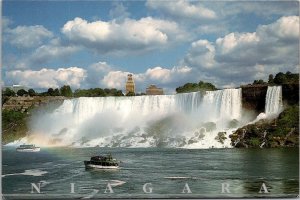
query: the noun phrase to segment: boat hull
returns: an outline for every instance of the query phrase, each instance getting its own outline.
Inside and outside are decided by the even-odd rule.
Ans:
[[[89,162],[91,161],[84,161],[84,162],[86,169],[117,169],[119,168],[118,164],[117,166],[110,166],[96,165]]]
[[[16,151],[19,152],[39,152],[40,150],[40,149],[38,146],[37,148],[29,149],[25,149],[17,148]]]

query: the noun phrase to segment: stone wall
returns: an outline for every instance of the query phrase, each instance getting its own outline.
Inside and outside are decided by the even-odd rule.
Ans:
[[[5,102],[2,106],[2,110],[12,110],[24,112],[27,112],[28,109],[32,107],[36,107],[38,106],[45,105],[51,102],[61,102],[68,98],[61,96],[32,96],[34,97],[26,96],[22,97],[11,97],[5,101]]]

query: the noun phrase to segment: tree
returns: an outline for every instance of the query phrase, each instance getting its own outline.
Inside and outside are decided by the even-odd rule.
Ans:
[[[28,92],[26,90],[22,89],[21,89],[17,91],[17,95],[20,96],[22,96],[28,94]]]
[[[263,84],[267,84],[261,79],[259,80],[254,80],[253,85],[259,84],[257,85]]]
[[[60,96],[60,92],[58,88],[56,88],[53,93],[54,96]]]
[[[277,84],[282,84],[287,82],[286,77],[286,75],[284,73],[280,72],[277,74],[276,75],[274,79],[274,83]]]
[[[60,90],[60,94],[63,96],[68,97],[72,97],[73,94],[71,89],[69,85],[65,85],[61,87]]]
[[[6,88],[4,92],[3,93],[4,96],[15,96],[15,92],[9,88]]]
[[[33,89],[29,89],[28,92],[29,96],[36,96],[36,94],[34,90]]]
[[[273,74],[270,74],[269,77],[268,82],[269,84],[273,84],[274,83],[274,79]]]
[[[49,88],[47,92],[49,96],[54,96],[54,89],[53,88]]]
[[[207,91],[216,90],[216,87],[212,84],[208,82],[205,82],[201,81],[197,84],[198,83],[187,83],[182,86],[181,86],[177,88],[176,87],[176,92],[179,93],[190,92],[203,91]]]

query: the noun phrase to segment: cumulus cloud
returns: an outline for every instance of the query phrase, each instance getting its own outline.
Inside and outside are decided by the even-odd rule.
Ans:
[[[78,17],[73,20],[67,22],[61,30],[64,35],[74,44],[82,46],[96,51],[99,53],[115,53],[142,52],[159,48],[163,48],[166,46],[179,41],[186,40],[188,34],[185,31],[181,30],[175,22],[157,19],[150,17],[142,18],[138,20],[128,19],[128,18],[121,22],[113,20],[108,22],[102,21],[89,22],[81,18]]]
[[[250,33],[231,33],[217,39],[214,43],[206,40],[200,40],[193,42],[189,51],[185,57],[182,63],[192,67],[196,72],[193,74],[207,79],[216,80],[215,83],[220,86],[228,85],[237,85],[244,82],[251,81],[254,79],[266,79],[269,74],[288,70],[293,71],[297,68],[299,61],[299,47],[299,16],[287,16],[279,19],[271,24],[258,26],[256,32]]]
[[[16,83],[19,84],[24,85],[28,87],[35,88],[51,88],[49,87],[56,88],[60,87],[63,85],[69,85],[75,88],[79,88],[82,83],[86,77],[86,70],[78,67],[71,67],[67,68],[60,68],[56,70],[44,68],[40,70],[36,71],[32,70],[17,70],[9,71],[5,73],[5,79],[9,80],[8,82]]]
[[[149,0],[145,3],[149,8],[159,10],[173,17],[183,19],[194,19],[198,20],[209,19],[215,19],[217,18],[217,14],[212,10],[205,7],[200,3],[198,2],[193,2],[181,0],[177,1],[163,1]]]
[[[80,49],[78,46],[76,46],[69,44],[63,44],[60,39],[56,38],[52,40],[47,44],[45,44],[40,46],[36,49],[34,51],[29,58],[29,62],[31,63],[38,64],[43,64],[53,59],[63,58],[64,59],[69,56],[76,52]]]
[[[124,90],[125,84],[129,73],[133,74],[134,80],[136,84],[136,92],[145,92],[146,88],[151,84],[154,84],[165,89],[165,91],[171,92],[175,92],[174,88],[174,84],[178,84],[178,86],[186,81],[191,73],[191,68],[184,66],[179,67],[179,66],[174,67],[170,69],[161,67],[162,66],[157,66],[152,68],[148,68],[145,72],[141,73],[132,73],[130,72],[117,70],[111,71],[104,76],[102,80],[102,84],[108,87],[122,89]]]
[[[53,33],[48,30],[44,27],[40,25],[30,26],[18,26],[14,28],[8,28],[7,20],[3,22],[7,23],[5,24],[6,28],[4,30],[4,37],[5,41],[7,41],[12,45],[17,47],[18,48],[32,48],[40,45],[43,41],[52,37],[53,37]]]
[[[87,77],[85,83],[85,87],[91,88],[89,87],[103,87],[102,80],[105,75],[114,70],[114,68],[106,62],[96,62],[98,63],[94,63],[87,67]]]

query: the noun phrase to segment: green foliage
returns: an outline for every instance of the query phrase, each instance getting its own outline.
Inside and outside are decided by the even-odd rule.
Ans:
[[[4,96],[15,96],[15,92],[9,88],[6,88],[4,92],[3,93]]]
[[[296,128],[296,129],[299,133],[299,107],[298,105],[294,105],[287,108],[280,114],[277,121],[277,125],[276,129],[273,134],[273,135],[278,136],[282,136],[288,134],[292,128]]]
[[[53,88],[49,88],[47,92],[49,96],[54,96],[54,89]]]
[[[47,96],[60,96],[60,92],[58,88],[54,89],[53,88],[49,88],[47,92],[44,94]]]
[[[274,83],[279,85],[284,84],[289,84],[293,83],[294,84],[298,84],[299,82],[299,73],[292,73],[288,71],[285,74],[281,72],[280,72],[277,74],[276,74],[274,79],[273,82]]]
[[[26,124],[27,114],[18,111],[8,110],[3,110],[2,113],[2,140],[3,144],[8,144],[6,143],[12,142],[16,140],[25,136],[28,128],[27,128]]]
[[[53,96],[60,96],[60,92],[58,88],[56,88],[53,93]]]
[[[63,96],[68,97],[72,97],[73,95],[72,91],[69,85],[65,85],[61,87],[60,90],[60,94]]]
[[[2,113],[2,125],[4,130],[10,123],[17,123],[19,121],[23,120],[26,116],[26,114],[18,111],[8,110],[3,110]]]
[[[77,89],[74,93],[74,97],[97,97],[114,96],[123,96],[123,94],[121,90],[118,90],[114,88],[110,89],[106,88],[104,90],[101,88],[91,88],[89,89]]]
[[[254,80],[253,85],[267,84],[268,83],[264,82],[261,78],[260,80]]]
[[[17,91],[17,95],[20,96],[22,96],[28,94],[28,92],[26,90],[22,89],[21,89]]]
[[[34,90],[33,89],[29,89],[28,92],[29,96],[36,96],[36,94]]]
[[[260,146],[260,142],[259,138],[250,138],[249,140],[249,144],[253,147],[259,147]]]
[[[273,74],[270,74],[269,76],[268,83],[270,84],[274,84],[274,78]]]
[[[207,91],[216,90],[216,88],[213,84],[206,82],[201,81],[197,84],[198,83],[187,83],[182,86],[181,86],[177,88],[176,87],[176,92],[179,93],[191,92],[202,91]]]

